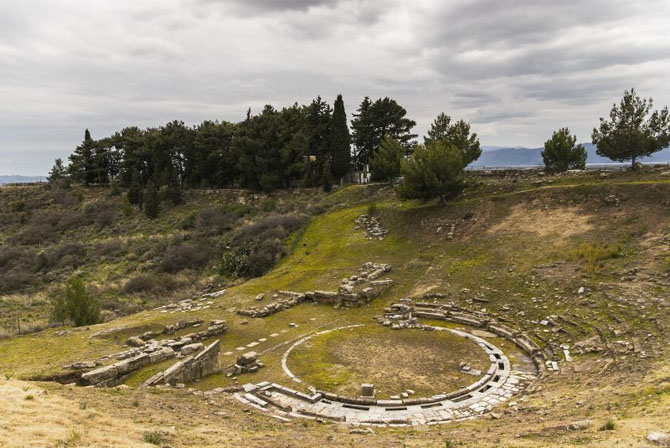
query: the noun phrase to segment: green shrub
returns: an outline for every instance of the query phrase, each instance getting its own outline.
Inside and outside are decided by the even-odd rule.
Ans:
[[[268,198],[264,200],[263,200],[261,204],[261,210],[265,212],[270,212],[275,210],[277,203],[276,205],[276,200],[272,198]]]
[[[264,274],[276,264],[285,253],[285,240],[292,233],[298,230],[304,221],[306,217],[290,214],[285,215],[271,215],[255,223],[241,228],[236,231],[223,255],[220,266],[221,275],[256,277]]]
[[[597,270],[603,267],[606,260],[619,258],[623,256],[623,246],[619,243],[604,243],[594,242],[592,243],[586,243],[579,246],[571,251],[571,255],[574,260],[582,263],[587,271],[592,272]]]
[[[155,445],[161,445],[165,443],[166,441],[165,437],[162,432],[158,431],[149,431],[144,433],[143,438],[144,442],[149,443]]]
[[[375,203],[370,203],[367,208],[367,214],[372,217],[376,216],[377,214],[377,204]]]
[[[26,205],[24,201],[22,200],[17,200],[19,201],[15,201],[12,205],[12,210],[16,212],[21,212],[25,211],[26,207]]]
[[[63,322],[68,319],[72,321],[73,325],[77,327],[99,323],[100,317],[100,307],[97,301],[87,292],[84,284],[79,277],[72,277],[66,284],[65,290],[64,294],[56,297],[52,300],[52,319],[56,322]]]
[[[610,419],[608,419],[599,429],[599,431],[612,431],[615,429],[616,425],[614,421]]]
[[[400,197],[407,199],[429,199],[439,197],[443,202],[461,192],[465,185],[463,178],[464,163],[461,152],[456,146],[447,144],[442,139],[428,143],[424,146],[418,144],[411,158],[401,161],[401,169],[404,179],[398,190]]]

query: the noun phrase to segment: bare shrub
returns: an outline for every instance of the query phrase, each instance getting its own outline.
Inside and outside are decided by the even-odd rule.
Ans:
[[[120,254],[126,250],[126,245],[122,239],[114,238],[100,243],[96,245],[95,250],[96,255],[105,256],[116,256]]]
[[[61,245],[50,251],[48,255],[51,265],[68,266],[76,267],[82,264],[86,261],[85,254],[86,256],[86,246],[81,243],[66,243]]]
[[[216,235],[221,234],[232,229],[234,225],[241,215],[238,212],[227,210],[221,207],[211,207],[211,206],[204,209],[197,218],[195,223],[195,227],[197,231],[207,235]]]
[[[76,205],[79,201],[76,195],[70,190],[65,188],[58,187],[52,189],[52,194],[54,201],[61,205],[68,206],[72,206]]]
[[[20,290],[32,284],[34,280],[34,276],[30,273],[22,270],[12,270],[0,276],[0,291],[8,293]]]
[[[166,292],[183,287],[184,286],[183,282],[173,276],[156,273],[146,273],[142,274],[139,274],[127,281],[123,288],[124,294],[147,293],[157,293]]]
[[[28,245],[34,245],[48,242],[54,240],[56,236],[53,227],[47,223],[36,223],[29,226],[22,231],[11,238],[11,241],[19,244]]]
[[[61,215],[57,225],[58,229],[62,231],[73,229],[86,225],[88,223],[86,218],[83,213],[77,211],[77,212],[66,213]]]
[[[96,202],[87,205],[84,209],[84,214],[88,222],[97,224],[101,228],[107,227],[114,223],[117,217],[117,212],[116,208],[112,203],[104,202]]]
[[[159,267],[159,271],[173,273],[188,269],[194,270],[204,268],[217,253],[216,246],[210,241],[205,239],[201,239],[178,244],[173,244],[169,246],[163,255]]]
[[[4,245],[0,247],[0,270],[8,270],[17,266],[24,266],[32,264],[32,256],[30,252],[24,248],[18,247],[16,246]]]

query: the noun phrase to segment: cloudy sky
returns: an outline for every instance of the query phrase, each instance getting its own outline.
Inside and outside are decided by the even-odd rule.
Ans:
[[[589,141],[591,130],[627,88],[634,87],[642,96],[653,97],[659,106],[670,104],[670,1],[564,0],[560,2],[521,0],[24,0],[0,2],[0,174],[45,175],[56,157],[66,157],[82,139],[87,126],[95,139],[128,125],[157,126],[175,118],[193,124],[209,119],[238,121],[250,106],[256,112],[267,102],[279,107],[297,102],[306,103],[319,94],[330,101],[342,92],[348,113],[354,112],[364,95],[394,97],[418,123],[417,132],[422,135],[438,112],[470,120],[483,145],[540,146],[557,127],[569,126],[581,141]]]

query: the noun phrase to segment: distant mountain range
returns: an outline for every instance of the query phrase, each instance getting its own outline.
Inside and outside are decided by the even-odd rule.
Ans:
[[[468,166],[477,168],[486,167],[514,167],[544,165],[541,154],[542,148],[508,147],[488,146],[484,146],[482,154],[480,158]],[[616,163],[607,158],[596,155],[596,146],[590,143],[582,143],[587,151],[587,165],[611,164]],[[642,163],[670,163],[670,148],[666,148],[648,157],[639,160]]]
[[[32,176],[10,175],[0,175],[0,185],[6,184],[17,183],[26,183],[41,182],[45,182],[46,178],[43,176]]]

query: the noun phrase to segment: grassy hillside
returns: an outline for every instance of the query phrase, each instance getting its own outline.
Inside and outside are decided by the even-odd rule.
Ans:
[[[267,367],[238,381],[283,381],[280,360],[285,344],[317,329],[357,323],[370,323],[391,301],[408,296],[420,298],[427,292],[442,292],[444,300],[475,311],[485,310],[502,321],[523,329],[552,357],[564,346],[597,345],[596,352],[572,350],[576,361],[562,364],[562,372],[541,380],[539,391],[498,409],[496,419],[485,418],[438,427],[379,429],[375,435],[355,436],[339,425],[294,421],[285,424],[248,410],[225,395],[204,400],[183,391],[148,391],[139,389],[85,390],[45,383],[33,386],[49,391],[49,395],[86,401],[108,420],[133,422],[131,438],[136,441],[141,430],[167,430],[171,446],[233,446],[243,440],[256,446],[446,446],[552,446],[643,446],[648,430],[669,430],[670,390],[667,338],[670,318],[667,290],[670,280],[669,178],[660,172],[544,176],[475,177],[464,195],[450,204],[399,201],[388,187],[349,187],[326,196],[308,192],[274,198],[274,212],[291,213],[314,209],[308,224],[285,241],[287,256],[265,276],[227,284],[227,291],[207,309],[186,313],[187,317],[227,320],[231,329],[221,337],[221,365],[233,363],[236,348],[266,338],[256,349]],[[61,230],[43,247],[16,237],[45,221],[34,217],[58,206],[85,215],[86,204],[122,202],[102,191],[76,190],[82,197],[69,205],[55,204],[52,190],[0,190],[6,222],[2,235],[3,246],[27,251],[54,250],[69,241],[87,241],[83,264],[59,266],[44,273],[37,271],[30,282],[3,297],[2,308],[18,314],[27,312],[18,305],[20,298],[45,297],[52,286],[76,269],[101,290],[100,297],[124,307],[126,301],[143,310],[99,325],[56,333],[61,327],[0,341],[0,374],[19,379],[60,374],[64,364],[120,351],[126,338],[185,317],[150,309],[156,304],[187,297],[208,282],[222,282],[216,271],[216,255],[194,268],[172,272],[160,270],[171,244],[181,246],[198,239],[217,244],[219,254],[238,226],[266,218],[265,197],[251,200],[252,210],[238,217],[229,229],[213,235],[198,227],[179,227],[190,216],[201,216],[206,206],[230,207],[239,192],[193,192],[185,205],[166,211],[158,221],[148,221],[136,211],[130,218],[119,214],[109,227],[94,223]],[[350,310],[304,304],[263,319],[244,318],[235,311],[257,305],[256,294],[285,290],[334,289],[366,261],[391,263],[394,287],[366,307]],[[124,293],[124,284],[142,272],[179,283],[164,296],[158,292]],[[389,232],[385,240],[369,240],[362,229],[355,229],[354,220],[368,209],[368,203],[375,203],[379,221]],[[118,237],[129,247],[110,258],[93,255],[97,245]],[[201,391],[237,383],[220,373],[188,386]],[[42,201],[22,225],[22,212],[11,210],[10,203],[35,197]],[[581,418],[595,421],[593,428],[569,433],[557,427]],[[128,379],[133,387],[163,366],[149,366]],[[24,407],[14,378],[0,383]],[[84,443],[100,441],[93,423]],[[51,443],[62,435],[56,431],[43,436]],[[611,419],[615,430],[597,430]],[[310,363],[309,357],[300,356],[292,362]],[[45,304],[32,306],[44,314]],[[179,418],[164,410],[174,408]],[[500,342],[503,350],[514,350]]]
[[[0,304],[4,312],[0,322],[0,335],[40,328],[49,323],[50,299],[60,293],[62,283],[74,274],[79,275],[89,286],[90,291],[102,304],[106,320],[163,304],[180,297],[192,296],[197,291],[230,283],[236,278],[221,271],[221,257],[234,240],[262,239],[260,259],[253,262],[256,270],[248,275],[257,275],[270,268],[283,253],[283,240],[310,215],[321,212],[323,195],[316,191],[299,191],[269,196],[240,191],[188,191],[182,205],[169,207],[165,205],[158,219],[150,220],[138,208],[125,205],[123,196],[107,189],[61,188],[44,186],[0,186]]]

